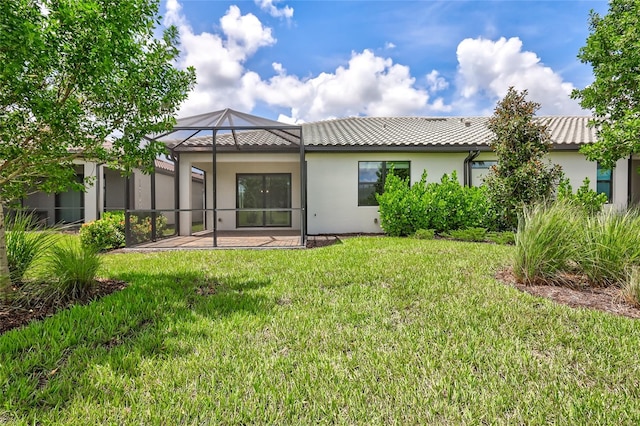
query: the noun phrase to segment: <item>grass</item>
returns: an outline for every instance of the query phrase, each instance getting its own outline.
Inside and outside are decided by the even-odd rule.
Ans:
[[[35,324],[0,336],[0,422],[21,424],[442,424],[637,424],[640,420],[640,353],[640,322],[603,313],[560,306],[499,284],[492,275],[514,255],[515,247],[449,241],[384,238],[353,238],[340,245],[311,250],[202,251],[104,255],[102,275],[130,282],[127,289],[86,306],[78,306]]]

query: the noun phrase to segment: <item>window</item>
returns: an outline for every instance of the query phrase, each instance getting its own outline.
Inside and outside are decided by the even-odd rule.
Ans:
[[[236,216],[237,227],[291,227],[291,210],[270,210],[279,208],[286,209],[291,209],[291,174],[237,174],[237,193],[236,208],[241,209],[251,209],[243,211],[237,211]]]
[[[497,165],[497,161],[492,160],[490,161],[471,161],[470,165],[471,167],[470,186],[479,186],[483,184],[486,177],[489,174],[491,167]]]
[[[55,219],[56,223],[76,223],[84,221],[84,192],[69,190],[55,195]],[[84,179],[83,174],[76,174],[76,183],[82,183]]]
[[[384,185],[387,174],[392,171],[397,176],[403,179],[407,179],[410,175],[410,161],[363,161],[358,163],[358,206],[377,206],[378,204],[375,195],[376,193],[381,194],[384,190]]]
[[[596,192],[606,194],[608,203],[612,203],[612,169],[603,168],[598,162],[597,167],[597,187]]]
[[[491,168],[492,166],[497,165],[497,161],[472,161],[471,164],[471,168],[475,170],[487,170]]]

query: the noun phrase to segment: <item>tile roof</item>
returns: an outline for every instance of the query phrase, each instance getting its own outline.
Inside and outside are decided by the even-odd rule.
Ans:
[[[452,147],[487,146],[492,133],[485,127],[490,117],[352,117],[311,123],[303,125],[304,142],[306,146],[331,147],[383,147],[387,146],[422,147]],[[547,123],[553,141],[557,146],[590,143],[596,140],[595,129],[587,127],[588,117],[553,116],[537,118]]]
[[[487,147],[492,133],[485,127],[490,117],[351,117],[302,124],[302,128],[304,145],[309,149],[329,149],[334,148],[342,150],[363,148],[408,147],[456,148],[461,149],[472,147]],[[596,138],[596,129],[587,126],[589,116],[549,116],[537,118],[547,123],[553,141],[557,147],[578,145],[595,142]],[[293,147],[298,146],[271,131],[259,130],[235,131],[237,146],[231,133],[219,133],[216,140],[218,147],[229,149],[240,149],[244,148],[257,149],[263,148],[267,149]],[[211,147],[212,135],[194,137],[180,144],[179,150],[207,150]],[[175,146],[177,142],[167,143],[169,147]]]
[[[173,163],[162,159],[156,158],[154,161],[156,171],[163,171],[169,175],[174,175],[175,171],[175,167]],[[192,179],[197,180],[203,180],[203,176],[202,173],[198,173],[192,170]]]

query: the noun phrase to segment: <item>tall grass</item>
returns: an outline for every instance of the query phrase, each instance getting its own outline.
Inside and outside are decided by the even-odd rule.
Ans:
[[[47,252],[47,250],[55,244],[57,237],[55,233],[49,230],[38,230],[34,223],[33,215],[19,210],[13,217],[7,218],[6,229],[7,229],[6,238],[7,255],[8,259],[11,283],[15,285],[21,284],[25,274],[30,267]]]
[[[85,298],[89,295],[95,284],[97,272],[101,264],[101,258],[97,252],[93,247],[81,245],[77,240],[65,240],[52,247],[46,258],[44,270],[53,275],[54,279],[51,282],[49,288],[53,295],[61,299],[81,299]]]
[[[635,209],[623,212],[611,210],[586,218],[578,236],[581,248],[579,254],[574,258],[580,269],[589,279],[592,283],[605,286],[612,285],[622,285],[628,276],[628,267],[637,264],[640,258],[640,217]]]
[[[570,269],[572,259],[576,257],[579,249],[576,243],[576,237],[580,221],[583,217],[579,210],[563,203],[555,203],[551,205],[540,204],[526,209],[520,219],[515,241],[516,248],[514,270],[514,274],[519,281],[529,285],[538,282],[548,282],[557,279],[560,273]]]
[[[592,216],[583,210],[561,203],[555,203],[551,205],[538,205],[526,210],[520,222],[516,239],[516,250],[514,266],[514,273],[519,281],[529,285],[538,282],[561,282],[567,273],[582,275],[592,286],[623,286],[629,276],[629,268],[640,265],[640,213],[636,210],[620,212],[614,210],[604,211]]]

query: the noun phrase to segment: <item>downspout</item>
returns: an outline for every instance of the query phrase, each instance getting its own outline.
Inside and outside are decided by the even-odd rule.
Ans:
[[[463,186],[471,187],[472,181],[471,172],[472,168],[471,167],[471,163],[480,153],[480,151],[476,149],[477,150],[470,150],[468,155],[465,159],[463,164]]]
[[[628,160],[627,183],[627,208],[631,207],[632,202],[635,202],[632,192],[632,185],[633,161],[633,157],[634,156],[630,155]]]

